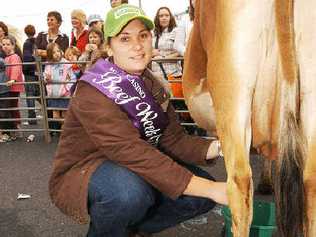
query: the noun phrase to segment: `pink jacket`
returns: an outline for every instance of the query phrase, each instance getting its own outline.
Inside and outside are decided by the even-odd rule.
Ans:
[[[19,66],[7,66],[6,69],[6,74],[9,79],[10,80],[14,80],[17,82],[24,82],[22,69],[22,65],[17,65]],[[5,63],[8,64],[14,64],[21,63],[21,61],[20,57],[16,54],[14,54],[7,56],[5,59]],[[22,84],[16,85],[18,84],[14,84],[10,87],[10,91],[13,92],[23,92],[24,90],[24,85]]]

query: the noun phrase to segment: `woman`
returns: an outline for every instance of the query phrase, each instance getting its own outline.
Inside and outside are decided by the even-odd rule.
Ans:
[[[168,7],[160,7],[157,11],[154,21],[155,25],[153,43],[154,48],[153,53],[153,58],[174,58],[179,56],[179,53],[176,51],[174,43],[176,35],[176,22],[174,17]],[[182,70],[180,62],[173,63],[152,63],[152,70],[160,76],[167,80],[169,75],[175,78],[179,78],[182,74]]]
[[[160,83],[146,67],[150,63],[152,55],[152,38],[150,30],[154,27],[153,22],[145,16],[142,10],[132,5],[124,4],[109,11],[105,24],[105,37],[108,47],[109,59],[99,59],[93,67],[84,74],[79,83],[71,102],[60,139],[49,184],[50,194],[53,201],[64,213],[83,223],[88,221],[88,212],[90,217],[89,237],[109,236],[124,237],[133,232],[155,233],[206,212],[215,206],[215,202],[226,203],[226,183],[214,182],[210,174],[188,163],[197,163],[204,164],[218,156],[218,142],[211,142],[198,137],[191,137],[185,134],[182,128],[176,121],[173,108],[168,102],[168,95]]]
[[[70,45],[73,46],[77,47],[81,52],[83,52],[87,43],[88,43],[88,31],[86,27],[86,21],[87,21],[85,13],[81,10],[80,9],[76,9],[71,12],[71,21],[73,28],[72,32],[71,33],[71,41]]]
[[[44,32],[40,32],[36,38],[36,43],[35,43],[37,48],[36,52],[38,56],[41,56],[42,60],[42,61],[46,61],[47,53],[46,49],[48,44],[51,43],[57,43],[63,51],[64,53],[67,48],[68,48],[69,44],[69,39],[67,35],[62,33],[61,33],[59,29],[62,23],[62,17],[60,13],[56,11],[52,11],[47,14],[47,21],[48,31]]]

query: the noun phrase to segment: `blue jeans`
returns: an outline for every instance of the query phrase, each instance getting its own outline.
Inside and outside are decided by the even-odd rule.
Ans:
[[[173,200],[164,195],[139,176],[126,168],[109,161],[105,161],[94,173],[90,179],[88,195],[88,207],[91,220],[87,237],[127,237],[130,231],[139,231],[147,233],[155,233],[207,212],[217,204],[210,199],[181,195],[178,199]],[[189,165],[184,165],[197,176],[203,177],[214,180],[207,172],[195,166]]]
[[[25,84],[25,88],[26,96],[31,96],[31,97],[35,96],[39,96],[39,85],[35,84]],[[25,75],[25,81],[28,82],[34,82],[38,81],[36,76],[30,75]],[[35,106],[35,99],[28,99],[26,100],[28,108],[34,108]],[[36,115],[35,110],[30,109],[29,111],[28,109],[28,118],[36,118]],[[30,124],[35,123],[37,122],[35,120],[29,122]]]

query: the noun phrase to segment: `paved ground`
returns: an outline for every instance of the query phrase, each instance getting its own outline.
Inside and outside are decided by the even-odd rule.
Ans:
[[[48,196],[48,189],[47,185],[49,176],[51,169],[52,158],[57,145],[56,137],[51,144],[46,144],[42,136],[38,135],[32,143],[27,143],[21,138],[15,142],[0,144],[0,189],[1,193],[0,198],[0,237],[82,237],[86,235],[87,226],[77,224],[59,212],[59,210],[52,205]],[[155,235],[155,237],[187,237],[191,236],[198,237],[220,237],[223,226],[223,217],[218,214],[219,207],[206,215]],[[218,161],[215,166],[206,169],[219,180],[225,180],[226,175],[224,169],[223,161]],[[252,164],[255,183],[257,183],[261,167],[261,160],[253,156],[251,164]],[[17,200],[18,193],[22,193],[31,195],[31,199]],[[272,197],[257,197],[259,198],[269,199]]]

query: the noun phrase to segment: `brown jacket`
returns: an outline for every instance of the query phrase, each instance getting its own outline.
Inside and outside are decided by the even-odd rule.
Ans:
[[[170,121],[162,136],[158,150],[142,139],[125,112],[117,105],[92,86],[84,82],[79,82],[78,86],[70,105],[53,163],[53,171],[49,183],[50,193],[53,203],[65,213],[80,223],[86,223],[88,219],[87,201],[89,180],[91,175],[103,161],[110,160],[128,168],[142,177],[149,183],[165,194],[174,199],[182,194],[192,177],[192,173],[177,163],[173,159],[180,159],[190,163],[205,164],[206,153],[210,142],[198,137],[193,137],[185,134],[183,129],[177,122],[173,108],[168,103],[168,95],[161,85],[147,70],[144,74],[146,87],[150,89],[156,101],[160,104],[168,104],[167,113]]]

